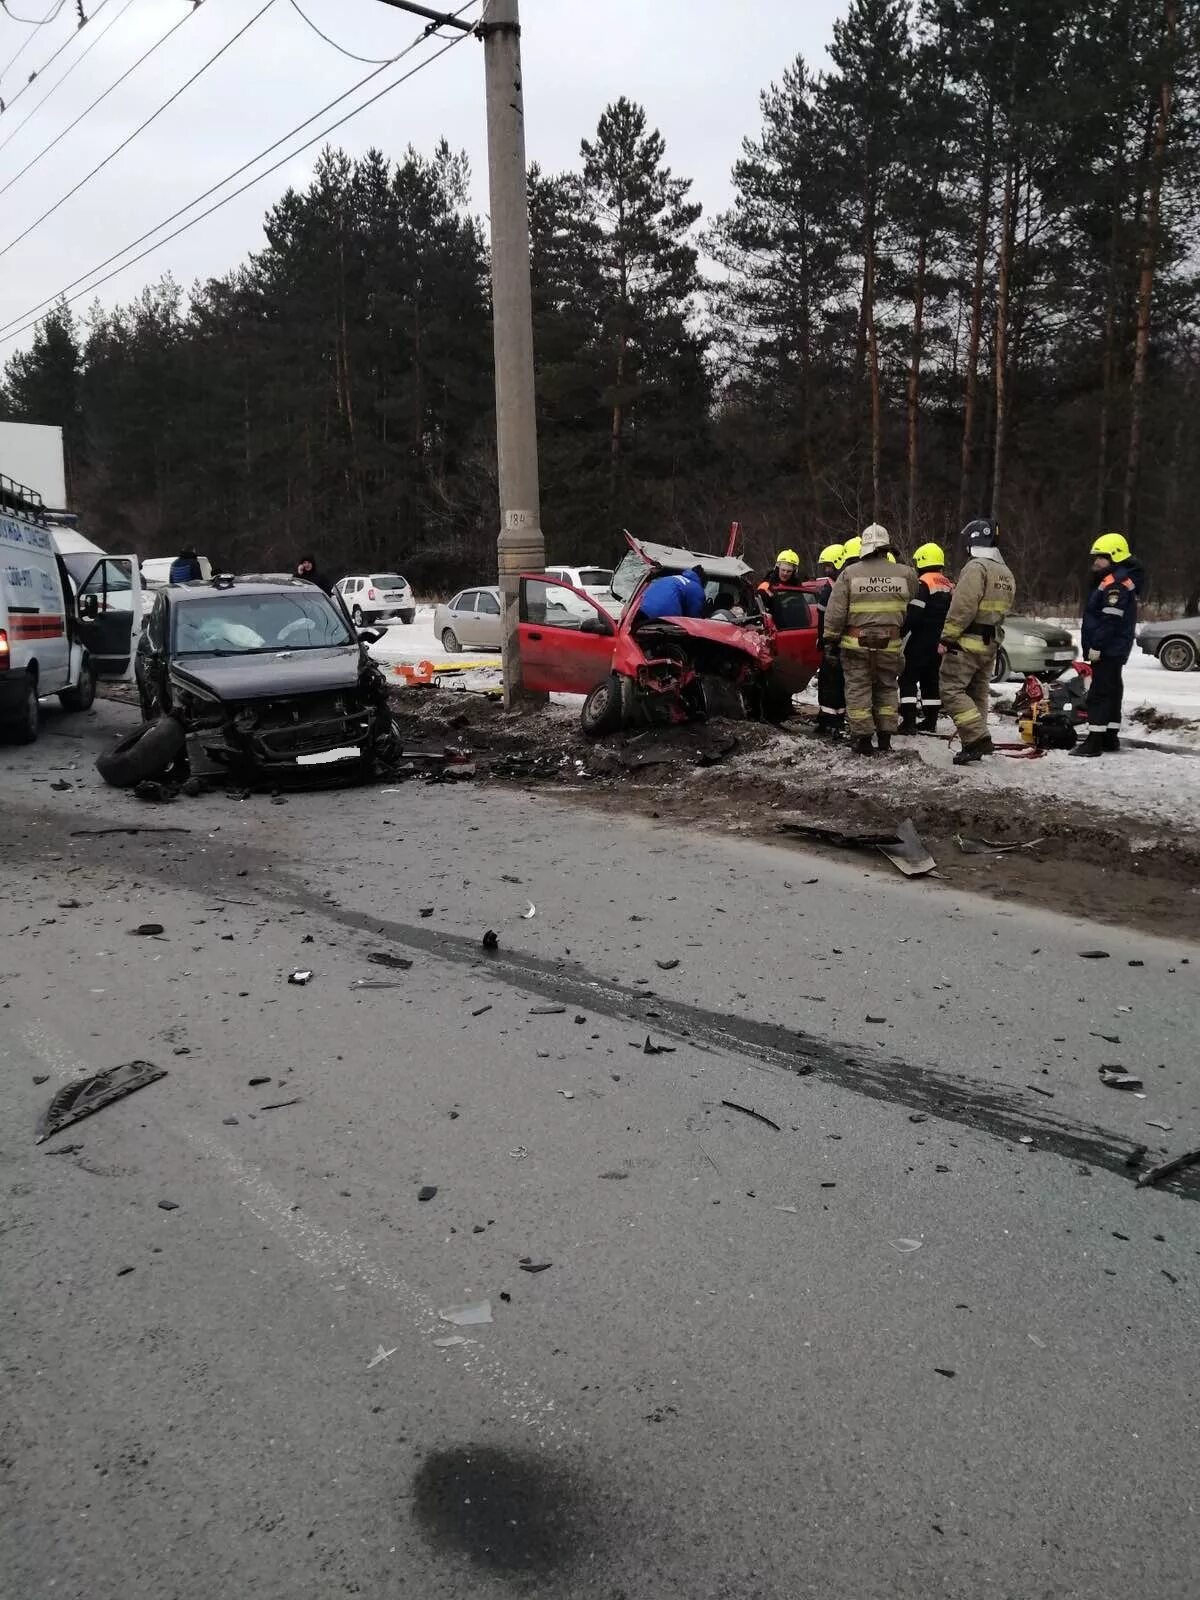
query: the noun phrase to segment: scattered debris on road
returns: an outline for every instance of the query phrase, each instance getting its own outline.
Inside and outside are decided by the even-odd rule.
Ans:
[[[302,1103],[302,1097],[297,1097],[280,1102],[276,1102],[263,1105],[259,1109],[262,1111],[271,1111],[286,1108],[297,1104]]]
[[[1097,949],[1078,952],[1081,959],[1091,960],[1110,959],[1110,953],[1104,950]]]
[[[648,1034],[641,1048],[644,1055],[649,1056],[656,1056],[669,1053],[675,1053],[676,1047],[665,1045],[657,1045],[652,1042],[651,1038]],[[637,1048],[635,1040],[632,1047]]]
[[[892,1241],[893,1248],[898,1252],[904,1254],[915,1252],[923,1247],[923,1241],[911,1238],[902,1238]]]
[[[564,1005],[552,1004],[531,1007],[529,1015],[534,1016],[545,1016],[565,1014],[566,1008]]]
[[[287,981],[289,985],[298,986],[306,986],[311,980],[315,973],[310,969],[300,969],[292,972],[289,976]]]
[[[960,850],[965,854],[975,855],[988,854],[998,854],[1033,848],[1046,842],[1046,835],[1031,840],[1008,843],[995,842],[980,838],[974,838],[957,834],[954,839]]]
[[[521,915],[523,920],[529,920],[535,917],[536,913],[536,905],[530,900],[528,907]]]
[[[179,1209],[178,1203],[170,1200],[161,1200],[157,1202],[158,1208],[164,1211],[169,1212]]]
[[[906,818],[892,832],[850,831],[831,825],[789,820],[780,821],[776,826],[778,832],[840,847],[883,853],[905,876],[923,876],[935,870],[937,865],[917,831],[912,818]]]
[[[1102,1067],[1099,1071],[1099,1075],[1103,1084],[1112,1088],[1129,1091],[1137,1091],[1143,1089],[1143,1080],[1136,1075],[1112,1068]]]
[[[552,1264],[550,1260],[536,1261],[530,1257],[521,1257],[518,1263],[520,1270],[532,1274],[538,1274],[550,1268]]]
[[[389,952],[379,951],[369,953],[366,958],[371,963],[395,970],[408,971],[413,967],[412,959],[397,956]]]
[[[426,1185],[421,1187],[418,1193],[417,1198],[419,1202],[427,1202],[435,1198],[438,1192],[437,1186],[430,1185]]]
[[[390,1358],[391,1355],[396,1353],[398,1346],[388,1350],[381,1343],[377,1348],[374,1354],[367,1363],[367,1369],[370,1370]]]
[[[664,960],[657,960],[656,965],[659,969],[665,972],[674,970],[681,964],[678,958]]]
[[[775,1131],[781,1131],[780,1125],[765,1115],[738,1103],[724,1099],[720,1102],[724,1107],[732,1109],[769,1127]]]
[[[164,926],[160,923],[148,922],[138,925],[129,931],[133,936],[156,937],[164,934]]]
[[[68,1126],[120,1099],[166,1076],[166,1070],[144,1061],[135,1060],[66,1084],[55,1093],[40,1122],[36,1137],[39,1144]]]
[[[497,950],[499,946],[499,941],[497,933],[493,930],[488,929],[484,934],[481,941],[482,947],[485,951],[493,952]]]
[[[468,1344],[472,1341],[460,1335],[454,1335],[436,1339],[433,1342],[435,1348],[445,1349]]]

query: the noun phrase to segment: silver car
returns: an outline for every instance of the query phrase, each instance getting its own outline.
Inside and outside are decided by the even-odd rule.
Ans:
[[[500,591],[498,586],[462,590],[449,601],[436,606],[434,614],[434,632],[445,650],[452,654],[464,649],[485,649],[498,652],[501,648],[501,614]],[[559,627],[578,627],[583,618],[568,605],[546,599],[546,623]],[[573,599],[564,591],[564,599]]]
[[[1143,652],[1158,659],[1164,669],[1174,672],[1190,671],[1200,663],[1200,617],[1188,617],[1179,619],[1150,622],[1140,627],[1137,633],[1138,644]]]
[[[1078,657],[1071,634],[1060,626],[1029,617],[1011,616],[1004,621],[1001,646],[998,651],[993,676],[993,683],[1034,674],[1043,678],[1055,678]]]

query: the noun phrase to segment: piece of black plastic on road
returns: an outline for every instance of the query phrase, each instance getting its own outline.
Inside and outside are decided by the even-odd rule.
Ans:
[[[116,1101],[166,1076],[167,1071],[145,1061],[135,1060],[64,1085],[54,1095],[39,1124],[35,1141],[40,1144],[63,1129]]]
[[[743,1105],[723,1099],[721,1103],[724,1107],[737,1111],[748,1117],[766,1125],[775,1131],[781,1131],[780,1125],[765,1115]]]

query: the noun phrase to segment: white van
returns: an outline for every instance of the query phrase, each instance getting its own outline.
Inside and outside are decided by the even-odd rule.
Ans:
[[[39,727],[39,701],[55,694],[66,711],[87,710],[94,698],[97,679],[132,678],[135,637],[141,619],[140,580],[136,557],[75,557],[77,570],[59,556],[36,496],[5,480],[0,482],[0,733],[22,744],[36,739]]]

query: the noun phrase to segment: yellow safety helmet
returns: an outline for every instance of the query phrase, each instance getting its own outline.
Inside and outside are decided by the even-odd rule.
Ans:
[[[1107,556],[1115,565],[1130,560],[1132,554],[1128,542],[1122,534],[1115,532],[1109,532],[1097,537],[1091,548],[1090,554]]]
[[[944,567],[946,563],[945,554],[941,546],[933,542],[927,542],[914,551],[912,558],[912,564],[916,570],[921,571],[936,567]]]
[[[788,565],[798,570],[800,565],[800,558],[794,550],[784,549],[777,554],[775,563],[776,567]]]
[[[843,545],[843,562],[861,559],[862,554],[862,539],[858,536],[853,536]]]
[[[844,545],[837,543],[826,546],[822,549],[818,558],[818,565],[828,564],[840,571],[846,559],[846,551]]]

